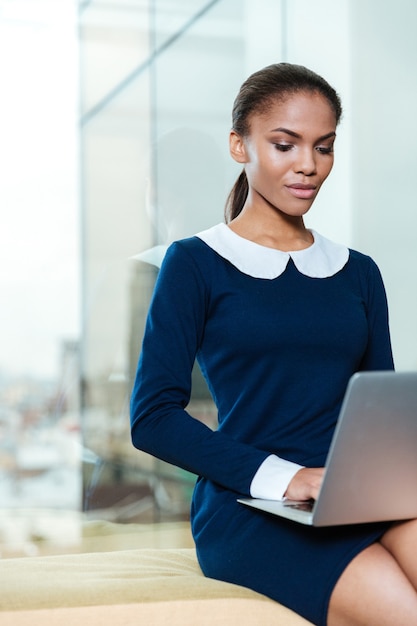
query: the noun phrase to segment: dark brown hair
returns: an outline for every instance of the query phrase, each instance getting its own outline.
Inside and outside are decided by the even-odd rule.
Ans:
[[[339,123],[342,113],[341,101],[338,95],[328,82],[319,75],[303,66],[286,63],[278,63],[266,67],[252,74],[242,85],[233,105],[232,118],[232,129],[242,137],[248,136],[250,129],[250,117],[255,113],[262,114],[267,112],[270,106],[278,100],[283,100],[297,93],[304,92],[317,93],[326,98],[334,112],[337,124]],[[248,183],[244,169],[238,178],[227,199],[225,210],[225,219],[228,223],[237,216],[242,210],[248,194]]]

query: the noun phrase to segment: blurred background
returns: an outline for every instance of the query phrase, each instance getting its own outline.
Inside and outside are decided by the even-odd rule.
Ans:
[[[193,476],[134,450],[130,444],[128,403],[150,297],[164,249],[174,239],[187,236],[222,221],[225,198],[240,170],[227,154],[232,102],[241,83],[250,73],[270,63],[285,61],[303,64],[324,75],[337,89],[344,103],[344,116],[338,133],[335,168],[308,217],[307,224],[325,235],[373,256],[382,270],[389,298],[394,353],[397,369],[417,369],[417,248],[415,241],[417,210],[414,182],[416,165],[417,109],[417,4],[410,0],[82,0],[0,0],[0,239],[0,557],[82,550],[104,524],[140,524],[149,529],[187,524]],[[206,387],[196,367],[190,412],[214,428],[217,417]]]

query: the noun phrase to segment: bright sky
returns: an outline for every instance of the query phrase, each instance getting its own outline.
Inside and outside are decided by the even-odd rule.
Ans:
[[[0,209],[1,220],[0,237],[0,374],[30,374],[43,377],[55,377],[58,373],[60,344],[63,339],[79,337],[79,269],[78,111],[78,73],[76,14],[77,2],[73,0],[0,0]]]

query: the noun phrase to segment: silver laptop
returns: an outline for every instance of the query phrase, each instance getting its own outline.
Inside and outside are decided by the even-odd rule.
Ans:
[[[383,372],[361,372],[353,375],[348,385],[327,459],[325,474],[317,500],[308,502],[287,500],[275,501],[248,498],[237,500],[243,504],[305,524],[317,526],[324,526],[417,518],[417,372]]]

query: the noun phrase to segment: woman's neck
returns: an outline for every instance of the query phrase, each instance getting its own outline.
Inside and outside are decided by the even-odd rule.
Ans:
[[[229,227],[237,234],[244,238],[264,246],[278,249],[284,251],[291,251],[304,249],[312,245],[314,238],[310,231],[305,227],[303,217],[301,216],[290,216],[276,212],[269,213],[257,211],[255,208],[245,206],[240,214],[233,220],[229,223]]]

